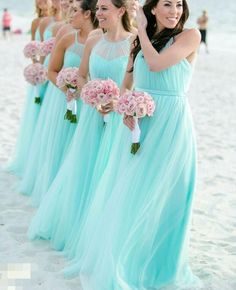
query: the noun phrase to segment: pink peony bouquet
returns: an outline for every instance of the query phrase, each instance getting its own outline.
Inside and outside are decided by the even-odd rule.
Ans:
[[[57,86],[60,88],[66,87],[67,91],[66,95],[67,97],[73,95],[75,95],[77,91],[77,86],[78,68],[74,67],[69,67],[71,68],[63,68],[59,73],[57,77],[56,82]],[[77,102],[75,98],[71,99],[73,100],[67,102],[67,110],[65,114],[65,119],[69,120],[72,123],[77,123]]]
[[[40,104],[41,104],[41,99],[39,93],[39,89],[41,84],[45,82],[47,79],[47,70],[42,64],[38,63],[34,63],[27,66],[24,70],[24,76],[27,82],[31,83],[30,84],[35,86],[37,91],[37,95],[35,98],[35,103]]]
[[[131,91],[127,90],[118,100],[115,107],[115,111],[120,114],[134,117],[135,123],[135,127],[133,131],[132,132],[132,140],[131,153],[134,154],[137,152],[140,147],[140,139],[141,131],[139,127],[138,120],[140,118],[142,118],[146,116],[150,117],[154,115],[153,114],[155,110],[155,103],[153,99],[150,95],[145,92]]]
[[[24,55],[26,58],[30,58],[34,60],[38,60],[38,59],[40,55],[41,46],[41,42],[37,41],[31,41],[24,47],[23,51]]]
[[[86,103],[93,107],[94,107],[98,108],[106,105],[118,99],[119,95],[119,89],[117,85],[113,80],[109,79],[105,80],[100,79],[90,80],[87,84],[86,83],[82,89],[81,94],[81,99]],[[104,122],[107,123],[108,121],[108,114],[104,115]]]
[[[39,52],[40,56],[45,56],[49,55],[52,51],[54,47],[55,43],[55,37],[48,39],[41,43]]]

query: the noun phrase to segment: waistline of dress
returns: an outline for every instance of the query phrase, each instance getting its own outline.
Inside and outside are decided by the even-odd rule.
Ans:
[[[186,98],[186,94],[183,92],[172,90],[152,90],[144,88],[136,87],[135,86],[135,91],[139,91],[148,93],[149,94],[154,97],[162,97],[179,98]]]

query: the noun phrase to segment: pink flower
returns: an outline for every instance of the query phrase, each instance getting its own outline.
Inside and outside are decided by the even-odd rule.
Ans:
[[[116,98],[119,96],[119,89],[115,82],[109,79],[107,80],[95,79],[97,80],[92,80],[85,84],[81,92],[81,99],[86,103],[94,107],[97,107],[111,102]]]
[[[54,47],[55,43],[55,37],[53,38],[48,39],[50,40],[44,40],[46,41],[42,42],[40,47],[39,54],[42,56],[46,56],[51,53]]]
[[[59,88],[65,87],[66,86],[68,88],[77,88],[77,84],[78,68],[74,67],[70,67],[72,68],[63,68],[59,73],[56,80],[56,83]]]
[[[23,52],[26,58],[35,58],[40,55],[40,51],[41,43],[38,41],[31,41],[24,47]]]
[[[46,81],[47,79],[47,71],[45,67],[41,64],[39,63],[35,63],[27,66],[24,70],[24,76],[27,82],[28,82],[33,85],[37,85],[42,83]]]
[[[155,110],[155,103],[151,96],[144,92],[130,91],[127,90],[118,100],[118,101],[115,107],[115,111],[120,114],[124,114],[132,116],[137,116],[138,118],[142,118],[146,116],[152,116]]]
[[[147,108],[146,104],[142,103],[138,103],[135,109],[135,114],[138,118],[142,118],[146,116],[147,114]]]

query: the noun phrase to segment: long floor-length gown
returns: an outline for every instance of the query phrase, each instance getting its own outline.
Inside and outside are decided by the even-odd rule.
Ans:
[[[43,196],[47,191],[57,173],[64,158],[78,123],[71,123],[64,119],[64,117],[66,110],[66,97],[64,93],[52,83],[50,81],[47,90],[45,94],[40,114],[33,138],[32,144],[29,152],[29,156],[24,176],[20,186],[20,192],[32,196],[33,205],[38,206]],[[67,48],[64,58],[63,67],[79,67],[84,48],[84,44],[80,43],[77,38],[77,32],[75,32],[75,40],[73,44]],[[81,100],[78,100],[77,105],[77,112],[78,122],[80,122],[80,111],[82,104]]]
[[[101,289],[108,290],[195,289],[201,285],[197,277],[192,274],[188,262],[189,225],[196,175],[196,149],[194,132],[189,104],[186,95],[192,75],[192,67],[186,59],[160,72],[151,72],[140,51],[134,63],[134,86],[136,90],[148,92],[155,100],[157,108],[152,118],[145,117],[140,123],[142,134],[141,148],[132,159],[127,157],[122,159],[122,168],[116,178],[112,178],[117,168],[117,157],[115,165],[110,161],[96,190],[94,201],[84,224],[84,228],[80,233],[80,238],[77,242],[76,255],[71,266],[65,270],[67,275],[79,275],[83,290]],[[127,148],[120,146],[111,151],[112,156],[127,156]],[[122,129],[117,133],[120,139],[126,138],[127,131]],[[174,39],[170,39],[165,48],[167,49],[172,43]]]
[[[22,177],[24,172],[30,146],[31,146],[32,138],[37,122],[40,110],[40,106],[33,101],[37,95],[36,87],[32,85],[28,85],[27,92],[26,102],[22,116],[19,132],[15,149],[12,159],[9,164],[7,170],[17,175],[17,176]],[[49,28],[45,29],[44,38],[48,40],[51,36],[51,32]],[[46,90],[46,84],[40,86],[40,93],[42,99]],[[37,29],[35,35],[35,40],[40,41],[39,29]]]
[[[51,239],[51,243],[52,247],[59,250],[63,249],[68,238],[73,225],[76,219],[78,225],[82,219],[88,208],[92,198],[89,190],[94,171],[99,167],[100,173],[104,169],[107,158],[107,155],[112,147],[117,128],[122,120],[113,113],[110,114],[110,119],[108,124],[104,125],[103,118],[98,111],[88,105],[84,104],[81,111],[80,122],[77,128],[70,151],[58,174],[44,199],[31,224],[29,231],[29,237],[32,239],[38,238]],[[106,34],[98,42],[93,49],[90,56],[89,69],[91,79],[105,79],[109,78],[114,80],[120,86],[126,70],[130,48],[130,37],[118,42],[111,42],[106,39]],[[100,167],[94,166],[99,158],[102,162]],[[100,159],[100,153],[104,157]]]

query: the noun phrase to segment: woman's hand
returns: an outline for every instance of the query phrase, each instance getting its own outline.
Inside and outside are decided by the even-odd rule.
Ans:
[[[59,89],[67,95],[67,90],[69,89],[65,86],[63,87],[58,87]]]
[[[114,107],[113,102],[111,102],[103,106],[101,106],[98,108],[98,112],[103,115],[104,115],[108,114],[114,110]]]
[[[68,103],[69,102],[73,99],[75,99],[75,92],[73,92],[68,89],[67,90],[66,95]]]
[[[39,60],[36,58],[31,58],[32,62],[32,63],[36,64],[34,63],[39,63]]]
[[[124,115],[123,122],[131,131],[133,131],[135,127],[135,121],[133,117],[132,116]]]
[[[147,24],[147,19],[144,13],[142,6],[140,4],[136,4],[136,20],[138,28],[139,31],[141,29],[146,30],[147,26],[148,22]]]

